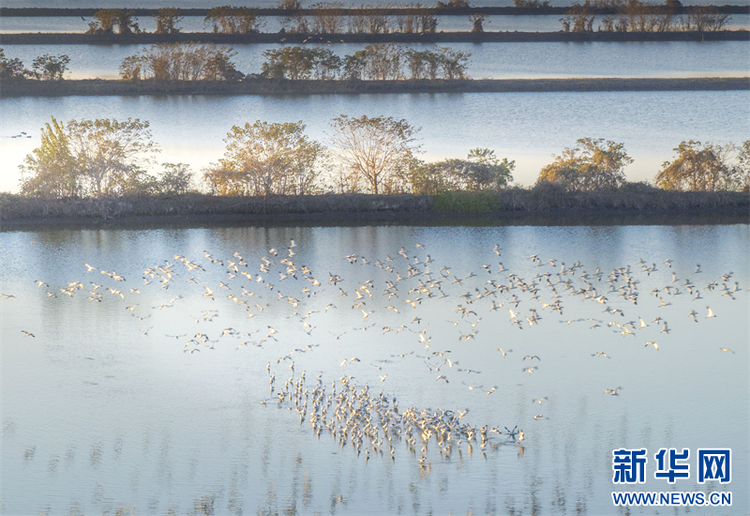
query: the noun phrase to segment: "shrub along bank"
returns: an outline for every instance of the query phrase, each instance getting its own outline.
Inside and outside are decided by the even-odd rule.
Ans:
[[[571,214],[649,214],[658,216],[671,214],[726,213],[747,221],[750,210],[750,194],[741,192],[694,192],[666,191],[640,184],[629,184],[619,189],[606,192],[569,192],[557,185],[545,184],[530,189],[512,188],[498,192],[447,192],[432,196],[351,194],[329,194],[309,196],[236,197],[216,196],[194,193],[170,196],[131,196],[94,199],[41,199],[9,194],[0,194],[0,221],[4,224],[36,222],[45,223],[124,221],[142,219],[170,221],[191,220],[209,220],[213,217],[227,217],[249,221],[261,217],[282,219],[292,217],[299,222],[308,218],[316,220],[347,221],[353,217],[370,215],[407,220],[414,217],[472,214],[498,215]]]

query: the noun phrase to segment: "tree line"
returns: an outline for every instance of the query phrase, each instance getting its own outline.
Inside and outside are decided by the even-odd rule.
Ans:
[[[713,6],[691,6],[684,8],[679,0],[666,0],[664,4],[639,0],[587,0],[573,4],[567,14],[560,19],[564,32],[593,32],[597,13],[606,10],[615,13],[603,16],[597,28],[599,31],[620,32],[716,31],[724,29],[730,20],[730,15],[718,12]],[[341,2],[318,2],[307,7],[305,11],[281,17],[281,32],[305,34],[341,34],[436,33],[439,19],[434,10],[420,4],[402,6],[410,9],[396,14],[387,14],[380,11],[371,11],[365,6],[360,9],[345,9]],[[204,20],[205,27],[214,33],[229,34],[258,34],[263,22],[256,9],[248,7],[219,6],[210,9]],[[96,12],[87,32],[91,34],[130,34],[142,32],[130,9],[104,9]],[[154,16],[157,34],[179,34],[182,19],[179,8],[161,8]],[[543,9],[550,7],[549,0],[514,0],[514,7]],[[472,24],[471,32],[484,32],[483,25],[489,20],[486,14],[474,13],[467,17]],[[276,8],[291,11],[300,11],[302,7],[300,0],[279,0]],[[437,8],[470,8],[467,0],[450,0],[437,3]]]
[[[70,58],[66,55],[53,55],[47,54],[37,57],[33,60],[31,70],[27,69],[22,61],[17,58],[8,58],[5,56],[4,49],[0,48],[0,80],[13,79],[60,80],[68,69]]]
[[[469,53],[456,51],[446,47],[437,47],[433,50],[415,50],[393,43],[368,45],[364,49],[341,58],[328,49],[292,46],[268,50],[263,53],[265,61],[262,65],[262,76],[269,78],[320,80],[340,79],[357,80],[446,79],[451,80],[466,79],[466,67],[470,57]]]
[[[750,191],[750,140],[744,141],[741,145],[705,143],[691,140],[681,142],[674,150],[677,155],[673,160],[664,162],[653,183],[655,187],[667,190],[694,191]],[[624,149],[624,144],[602,139],[583,138],[578,140],[575,147],[567,148],[553,162],[542,169],[537,180],[537,184],[551,183],[560,185],[569,191],[594,191],[618,189],[627,183],[623,169],[633,162]]]
[[[431,163],[420,159],[416,135],[419,130],[405,120],[391,117],[352,117],[342,114],[331,121],[332,134],[328,146],[309,137],[302,122],[272,123],[261,121],[232,127],[226,135],[224,154],[219,160],[205,168],[197,179],[187,165],[163,163],[161,173],[151,172],[159,148],[153,140],[147,121],[128,119],[124,121],[104,119],[58,122],[54,118],[42,128],[41,145],[30,153],[21,167],[21,195],[43,198],[97,198],[130,194],[151,195],[177,195],[193,191],[200,186],[213,195],[232,196],[314,195],[330,192],[352,193],[434,195],[458,191],[500,191],[512,185],[515,162],[498,156],[491,149],[477,148],[470,150],[466,158],[453,158]],[[749,140],[739,145],[683,141],[674,150],[677,157],[664,163],[654,179],[654,187],[668,190],[697,191],[750,191],[750,144]],[[540,171],[535,187],[554,185],[570,192],[593,191],[615,191],[628,185],[623,169],[634,160],[627,155],[623,143],[583,137]]]
[[[392,32],[405,33],[433,33],[437,31],[438,19],[433,9],[418,3],[401,7],[407,10],[393,15],[369,11],[367,6],[354,10],[347,8],[347,12],[356,11],[345,15],[343,2],[319,2],[306,7],[306,13],[298,12],[281,18],[281,32],[320,34],[384,34]],[[226,5],[210,8],[204,19],[204,26],[213,33],[230,34],[259,34],[263,22],[256,8]],[[143,32],[130,9],[102,9],[95,13],[88,29],[87,34],[121,34],[126,35]],[[184,19],[179,8],[160,8],[153,18],[156,23],[155,34],[175,34],[181,31],[180,24]],[[299,11],[303,8],[299,0],[279,0],[276,8],[291,11]],[[450,0],[437,3],[437,8],[470,8],[467,0]],[[481,31],[481,25],[487,16],[480,14],[471,14],[468,19],[473,23],[474,31]]]
[[[338,2],[317,2],[308,8],[318,11],[311,14],[305,14],[299,13],[281,18],[282,31],[291,33],[336,34],[348,33],[355,34],[385,34],[390,32],[409,33],[435,33],[438,25],[438,18],[431,12],[420,4],[410,5],[416,11],[393,15],[389,15],[381,13],[369,13],[365,10],[346,16],[342,15],[343,4]],[[281,0],[278,5],[279,9],[298,10],[302,8],[301,3],[297,0]]]
[[[432,50],[417,50],[393,43],[369,45],[351,55],[338,56],[329,49],[289,46],[265,51],[260,78],[298,80],[418,80],[429,79],[468,80],[466,70],[471,54],[437,46]],[[234,81],[249,77],[238,70],[233,60],[237,55],[233,48],[190,42],[156,44],[122,60],[119,69],[120,78],[124,81],[154,80],[159,81]],[[66,55],[55,56],[47,54],[34,59],[32,71],[27,69],[19,58],[8,59],[0,47],[0,79],[63,80],[71,59]]]
[[[306,80],[333,80],[337,79],[358,80],[446,79],[450,80],[467,79],[466,70],[470,55],[444,47],[419,51],[400,45],[391,43],[368,45],[362,50],[340,58],[329,49],[290,46],[264,51],[261,77],[271,79]],[[133,56],[126,57],[120,67],[120,77],[126,81],[149,80],[167,81],[216,80],[235,80],[245,77],[236,67],[232,59],[237,55],[231,48],[217,47],[211,44],[185,43],[155,44]]]
[[[677,14],[677,10],[682,7],[679,0],[669,0],[664,4],[660,4],[638,0],[586,0],[582,3],[574,3],[568,13],[560,19],[564,32],[593,32],[596,19],[594,10],[604,8],[610,8],[615,14],[602,17],[597,30],[609,32],[659,32],[684,31],[713,32],[723,30],[730,20],[730,15],[720,13],[712,6],[691,6],[686,8],[684,14]]]
[[[156,44],[134,55],[125,57],[121,63],[119,70],[121,79],[125,81],[135,81],[148,79],[162,81],[229,81],[241,79],[244,75],[236,69],[235,64],[232,60],[237,54],[231,48],[219,47],[210,44],[188,43]]]

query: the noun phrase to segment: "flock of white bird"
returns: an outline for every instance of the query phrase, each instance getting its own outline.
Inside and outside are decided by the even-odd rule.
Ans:
[[[287,248],[272,249],[257,263],[249,263],[238,251],[228,258],[216,258],[206,251],[200,262],[177,254],[169,261],[146,268],[137,286],[118,273],[85,263],[86,273],[97,276],[52,289],[44,280],[37,280],[38,287],[45,287],[49,298],[85,296],[92,304],[118,299],[141,323],[151,317],[153,311],[178,307],[187,296],[204,299],[208,307],[197,315],[186,314],[185,329],[194,324],[211,329],[166,336],[183,342],[183,352],[194,354],[228,344],[238,350],[248,347],[276,348],[303,338],[298,331],[314,338],[267,364],[270,395],[261,404],[279,403],[298,413],[301,425],[308,419],[314,433],[328,432],[343,446],[349,445],[359,453],[395,456],[397,440],[403,442],[424,468],[428,444],[435,442],[440,454],[462,453],[462,443],[470,453],[477,444],[483,452],[487,445],[520,444],[526,437],[518,427],[476,427],[462,422],[467,410],[420,410],[412,406],[401,410],[396,398],[357,384],[356,377],[346,374],[332,381],[327,391],[322,371],[313,382],[306,383],[306,370],[295,374],[295,362],[301,354],[335,342],[356,331],[413,334],[413,348],[390,358],[420,360],[439,383],[460,380],[468,389],[490,396],[498,387],[488,388],[464,381],[481,372],[463,367],[448,356],[452,350],[443,348],[448,340],[466,342],[476,338],[484,322],[504,320],[519,330],[529,330],[549,316],[564,324],[586,324],[592,329],[608,330],[636,340],[641,330],[652,326],[664,334],[670,334],[669,322],[659,314],[649,321],[640,316],[629,321],[621,305],[643,308],[645,295],[659,309],[670,305],[674,296],[690,296],[695,303],[715,294],[735,299],[741,290],[731,272],[701,282],[678,277],[669,259],[659,266],[639,260],[635,266],[618,267],[606,273],[598,269],[589,273],[580,262],[567,264],[535,255],[528,256],[534,275],[528,279],[503,266],[501,246],[492,248],[499,262],[460,276],[447,265],[436,265],[423,245],[374,260],[353,253],[342,258],[351,267],[377,267],[387,274],[360,282],[330,271],[322,276],[297,260],[297,244],[292,240]],[[438,330],[423,309],[415,317],[408,312],[446,298],[442,303],[455,303],[456,321],[449,321],[457,333],[452,337]],[[326,312],[344,309],[361,316],[361,327],[320,331]],[[564,299],[571,296],[588,302],[597,316],[564,320]],[[141,289],[180,290],[170,301],[148,308],[140,304]],[[643,277],[657,273],[662,267],[672,280],[644,294],[638,289]],[[521,373],[532,375],[539,370],[540,356],[519,354]],[[233,321],[243,320],[214,333],[217,318],[231,310]],[[695,321],[718,317],[707,305],[703,317],[694,309],[685,315]],[[380,382],[387,381],[389,358],[376,365]],[[361,361],[357,356],[342,358],[330,367],[346,367]],[[277,388],[275,375],[286,368],[291,376]],[[605,388],[603,395],[620,396],[622,386]],[[499,361],[508,357],[513,350],[497,348]],[[642,346],[659,351],[659,343],[648,339]],[[149,336],[154,326],[139,324],[142,335]],[[291,324],[278,317],[283,311],[285,318],[299,323],[296,335]],[[386,323],[396,318],[402,323],[398,326],[377,321],[386,314]],[[530,400],[540,405],[549,400],[547,396]],[[699,279],[703,273],[699,264],[692,275]],[[731,349],[717,346],[717,352],[735,353]],[[590,355],[610,359],[603,350]],[[23,330],[24,337],[36,337],[31,331]],[[336,295],[338,302],[324,305]]]

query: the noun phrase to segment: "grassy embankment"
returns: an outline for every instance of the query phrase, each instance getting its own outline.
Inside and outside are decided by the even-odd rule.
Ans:
[[[0,97],[89,95],[94,96],[188,94],[223,95],[274,95],[404,93],[525,92],[594,91],[671,91],[750,90],[750,78],[731,78],[616,78],[500,80],[413,80],[391,81],[353,81],[341,80],[321,81],[305,80],[249,79],[238,82],[220,81],[192,81],[170,82],[148,81],[127,82],[115,80],[67,80],[63,81],[9,80],[0,82]]]
[[[692,31],[644,32],[614,32],[606,31],[584,32],[529,32],[505,31],[476,33],[468,32],[403,33],[372,34],[368,33],[357,34],[343,33],[339,34],[277,33],[233,34],[211,33],[197,33],[159,34],[149,33],[127,34],[34,33],[0,34],[0,44],[26,44],[49,45],[76,44],[121,44],[125,45],[186,42],[215,43],[221,44],[274,43],[300,44],[304,42],[319,43],[406,43],[452,43],[519,42],[599,42],[698,41],[750,41],[750,30],[723,30],[705,32]]]
[[[433,196],[346,194],[328,194],[312,196],[273,196],[268,199],[245,197],[223,197],[200,194],[160,197],[141,196],[99,199],[78,199],[46,200],[7,194],[0,195],[0,223],[7,228],[26,224],[92,223],[140,221],[166,222],[226,220],[242,222],[263,221],[313,221],[335,223],[346,223],[358,220],[403,221],[471,215],[482,215],[496,218],[546,216],[552,225],[568,217],[589,217],[594,223],[604,217],[630,216],[649,217],[657,222],[671,216],[719,215],[735,223],[747,223],[750,219],[750,194],[735,192],[684,192],[666,191],[639,185],[631,185],[612,192],[567,192],[553,185],[529,189],[514,188],[498,192],[449,192]]]

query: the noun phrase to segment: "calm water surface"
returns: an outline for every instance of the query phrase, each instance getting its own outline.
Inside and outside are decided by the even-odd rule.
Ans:
[[[2,320],[2,504],[4,514],[199,514],[298,513],[367,514],[601,514],[626,513],[611,506],[613,448],[648,448],[652,469],[657,448],[728,447],[734,453],[731,485],[698,484],[694,475],[671,486],[648,473],[646,484],[629,490],[732,491],[734,504],[720,514],[748,513],[748,295],[750,236],[747,225],[722,226],[494,227],[333,227],[58,230],[0,232],[0,279]],[[393,440],[393,455],[343,446],[326,430],[316,437],[309,422],[275,396],[287,380],[301,381],[311,392],[320,378],[329,395],[332,381],[340,393],[342,376],[374,395],[396,396],[400,409],[468,411],[460,422],[477,427],[522,428],[526,439],[519,444],[506,435],[491,433],[487,445],[455,443],[449,456],[432,439],[410,451],[404,441]],[[627,291],[627,277],[638,304],[617,295]],[[634,509],[629,514],[654,514],[654,509]],[[276,375],[274,396],[269,389],[270,374]],[[562,313],[550,310],[558,295]],[[617,398],[602,392],[620,387]]]
[[[192,96],[168,97],[85,97],[0,99],[0,119],[4,138],[0,139],[0,191],[18,191],[19,167],[26,155],[39,145],[39,129],[53,116],[59,120],[109,117],[119,119],[131,117],[150,120],[154,139],[163,149],[158,162],[189,163],[196,173],[222,156],[226,134],[233,125],[262,120],[273,122],[304,121],[311,137],[325,142],[330,131],[330,120],[340,114],[377,116],[382,115],[404,118],[422,130],[417,135],[421,140],[424,159],[431,160],[466,156],[470,148],[483,147],[494,149],[497,155],[516,161],[515,180],[522,184],[533,184],[541,168],[578,139],[584,137],[604,138],[624,143],[626,151],[636,161],[624,170],[631,181],[652,180],[664,161],[673,159],[673,150],[683,139],[721,143],[745,141],[750,133],[750,96],[747,91],[723,92],[654,92],[443,94],[277,97],[266,96],[220,97]],[[32,138],[8,138],[22,131]]]

